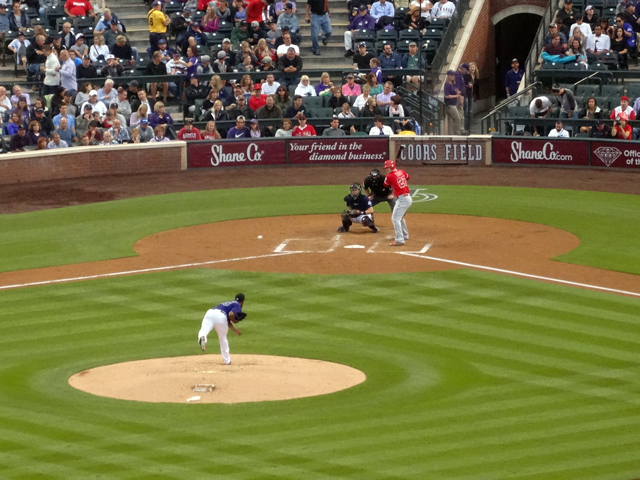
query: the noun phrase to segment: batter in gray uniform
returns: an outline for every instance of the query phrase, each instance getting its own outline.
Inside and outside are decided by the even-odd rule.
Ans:
[[[371,201],[373,206],[385,201],[388,203],[393,212],[396,203],[396,199],[393,194],[391,188],[384,185],[384,181],[385,177],[381,175],[380,171],[377,169],[373,169],[368,177],[365,178],[363,186],[366,194]]]

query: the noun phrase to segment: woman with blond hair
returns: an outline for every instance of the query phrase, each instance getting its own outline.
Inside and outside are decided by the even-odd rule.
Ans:
[[[89,55],[92,62],[97,62],[100,60],[106,60],[106,57],[110,54],[109,49],[105,44],[104,38],[102,34],[96,34],[94,37],[94,42],[89,51]]]
[[[254,53],[260,63],[266,57],[270,57],[274,63],[276,60],[276,56],[273,51],[269,48],[265,39],[261,38],[258,42]]]
[[[214,121],[207,122],[205,130],[201,134],[203,140],[217,140],[222,138],[216,127],[216,125]]]
[[[332,95],[332,90],[334,86],[331,81],[330,76],[328,72],[323,72],[320,78],[320,82],[315,88],[317,96],[326,95]]]
[[[362,94],[357,97],[356,98],[353,104],[353,108],[357,108],[359,112],[360,111],[364,108],[368,99],[370,95],[371,86],[369,84],[365,84],[362,88]]]
[[[149,120],[149,124],[155,131],[155,127],[159,125],[173,125],[174,121],[170,115],[165,111],[165,106],[163,102],[157,101],[154,106],[154,113],[150,115]]]
[[[299,85],[296,88],[294,94],[299,95],[303,97],[308,96],[317,96],[316,90],[310,83],[310,78],[306,75],[302,75]]]
[[[129,120],[130,125],[132,128],[138,126],[143,118],[149,120],[148,115],[148,108],[147,104],[141,104],[137,111],[132,113]]]
[[[254,84],[250,76],[251,75],[243,75],[240,80],[240,84],[239,84],[242,89],[245,96],[245,100],[249,98],[253,92]]]
[[[218,31],[220,21],[216,13],[216,9],[215,4],[211,3],[207,6],[205,14],[201,21],[201,27],[202,31],[207,32],[213,33]]]

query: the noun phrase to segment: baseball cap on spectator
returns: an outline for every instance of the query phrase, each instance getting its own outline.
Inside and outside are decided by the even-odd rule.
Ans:
[[[186,13],[191,13],[192,11],[192,7],[188,5],[186,5],[185,7],[184,5],[183,12]]]
[[[224,38],[222,42],[223,44],[226,43],[231,43],[229,38]]]
[[[111,25],[117,25],[118,23],[118,21],[114,18],[112,18],[110,22]]]
[[[93,109],[92,105],[88,104],[87,103],[84,107],[84,110],[91,110]]]
[[[300,119],[305,119],[307,118],[305,114],[303,113],[302,113],[297,117]]]
[[[553,85],[552,88],[552,92],[554,93],[558,93],[560,92],[561,86],[559,85]]]
[[[159,0],[155,0],[152,4],[153,7],[157,6],[162,4],[163,3]]]
[[[173,55],[176,56],[180,57],[181,54],[180,51],[175,51],[174,50]]]
[[[90,96],[97,96],[97,91],[95,90],[90,90],[89,95]]]
[[[191,73],[189,76],[190,79],[197,79],[198,77],[197,73]]]
[[[512,65],[514,62],[518,62],[519,63],[517,58],[513,58],[511,62]]]
[[[467,70],[469,69],[469,65],[468,63],[464,63],[460,65],[459,68],[462,68]]]
[[[349,74],[345,77],[348,79],[351,78],[351,79],[355,78],[353,74]]]
[[[157,41],[158,46],[160,44],[167,44],[167,40],[162,38]]]
[[[22,31],[19,31],[17,35],[18,37],[20,36],[24,37],[25,35],[26,34]]]
[[[192,125],[193,123],[193,119],[191,118],[186,118],[185,117],[184,122],[185,125],[190,124]]]
[[[629,102],[629,97],[627,96],[622,96],[620,99],[620,101],[625,101]]]
[[[285,25],[284,24],[281,28],[281,31],[290,31],[290,27]]]
[[[90,56],[89,55],[85,55],[81,58],[84,60],[91,60]]]
[[[201,60],[203,63],[210,62],[210,56],[208,55],[203,55],[201,58]]]
[[[361,11],[365,11],[367,10],[367,6],[362,4],[362,5],[359,6],[358,10]]]
[[[44,109],[42,108],[37,108],[36,110],[35,108],[35,113],[44,113]]]
[[[248,23],[247,22],[243,20],[243,21],[240,22],[240,27],[246,26],[244,27],[248,26]]]
[[[353,13],[357,13],[358,11],[358,7],[353,7],[352,12]]]
[[[21,125],[18,126],[18,131],[20,130],[24,130],[22,131],[26,130],[25,126],[21,124]]]
[[[249,122],[253,124],[257,124],[258,122],[259,121],[255,118],[254,118]]]
[[[573,2],[573,0],[564,0],[564,3],[567,4],[572,4]]]
[[[76,36],[76,41],[79,38],[84,38],[84,35],[82,33],[78,33]]]
[[[133,80],[129,83],[129,87],[139,87],[139,82],[135,80]]]
[[[111,54],[109,54],[108,56],[107,54],[106,60],[115,59],[115,56]]]
[[[113,108],[118,109],[118,104],[116,103],[111,103],[109,106],[109,108]]]
[[[549,26],[549,28],[557,28],[557,24],[555,23],[551,23]]]
[[[365,42],[361,42],[359,45],[359,47],[364,47],[362,46],[366,47],[367,46]]]
[[[409,46],[416,46],[416,47],[418,46],[416,42],[414,41],[413,41],[409,43]]]
[[[448,72],[447,70],[447,75],[456,75],[456,72],[453,70],[449,70]]]
[[[256,21],[252,21],[251,24],[252,27],[259,27],[259,23]]]
[[[147,118],[142,118],[140,121],[141,124],[148,124],[149,122]]]
[[[236,120],[238,121],[240,120],[245,121],[245,117],[241,115],[239,116],[238,116]]]
[[[2,3],[1,5],[0,3],[0,8],[6,8],[7,6],[7,5]]]
[[[222,50],[217,53],[217,57],[218,59],[222,59],[226,58],[226,52]]]
[[[591,5],[587,5],[589,6],[586,6],[585,11],[592,10],[595,8]]]
[[[261,90],[262,88],[260,83],[256,83],[254,86],[254,90]]]
[[[268,64],[272,62],[272,58],[270,56],[266,56],[262,59],[262,63],[267,64]]]
[[[69,91],[67,90],[65,91],[63,96],[66,97],[68,96],[69,97],[73,96],[71,95],[73,94]]]

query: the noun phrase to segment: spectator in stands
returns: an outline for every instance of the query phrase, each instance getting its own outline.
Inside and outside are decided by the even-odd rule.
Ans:
[[[275,119],[279,119],[283,118],[283,113],[282,109],[275,104],[275,95],[267,95],[265,105],[259,108],[256,112],[256,117],[259,119],[264,119],[268,120]],[[275,133],[275,128],[271,126],[266,127],[266,131],[273,132],[271,136]]]
[[[64,141],[68,146],[72,146],[73,142],[77,142],[78,140],[74,131],[69,125],[69,123],[66,117],[63,117],[60,121],[59,129],[58,127],[54,133],[58,133],[62,141]]]
[[[416,70],[422,71],[426,69],[426,62],[423,56],[418,51],[418,44],[412,41],[409,45],[409,51],[403,55],[401,62],[403,69]],[[411,83],[417,87],[419,87],[423,77],[423,76],[419,74],[417,75],[407,75],[405,78],[406,81]]]
[[[328,101],[327,106],[335,110],[336,109],[341,107],[343,103],[347,102],[348,104],[348,99],[343,95],[341,87],[333,87],[332,90],[332,95]]]
[[[114,88],[114,81],[109,77],[105,82],[102,88],[97,91],[98,100],[103,103],[108,107],[112,102],[116,100],[117,96],[117,92]]]
[[[222,50],[217,53],[217,60],[213,63],[212,68],[213,72],[218,73],[224,73],[231,72],[232,68],[229,61],[226,56],[226,53]]]
[[[586,46],[588,53],[595,55],[606,53],[610,51],[610,36],[603,34],[602,28],[599,24],[595,28],[595,33],[588,38]]]
[[[11,28],[9,17],[7,13],[7,5],[3,3],[0,3],[0,40],[4,41],[5,35]]]
[[[20,96],[17,103],[15,108],[10,113],[17,113],[19,117],[22,124],[27,125],[31,116],[29,111],[29,107],[26,100],[26,96]]]
[[[378,0],[371,5],[371,11],[370,15],[375,19],[375,28],[379,30],[384,28],[389,25],[392,25],[394,21],[395,9],[392,2],[388,2],[385,0]]]
[[[197,76],[203,75],[207,75],[215,73],[214,72],[210,61],[211,59],[209,55],[203,55],[200,59],[200,61],[197,66]],[[203,85],[207,86],[207,82],[203,82]]]
[[[387,110],[387,116],[392,117],[401,118],[405,117],[405,113],[404,108],[402,104],[402,97],[398,96],[399,95],[395,95],[391,97],[391,101]]]
[[[355,54],[353,60],[353,68],[360,70],[365,70],[369,68],[370,63],[371,59],[376,57],[373,54],[367,51],[367,46],[365,42],[361,42],[358,46],[358,50]]]
[[[254,111],[256,111],[260,108],[266,104],[266,95],[262,94],[261,90],[262,90],[261,84],[257,83],[254,86],[253,94],[252,95],[248,102],[249,107]]]
[[[64,50],[60,53],[60,65],[59,69],[60,79],[60,85],[73,96],[77,90],[76,71],[77,71],[75,63],[71,59],[68,51]]]
[[[344,34],[344,39],[345,57],[350,57],[354,55],[353,42],[353,34],[359,30],[364,30],[375,31],[376,27],[376,19],[368,11],[367,6],[363,4],[359,6],[359,14],[352,18],[347,29]],[[393,10],[393,7],[391,3],[387,4],[385,0],[381,0],[374,3],[372,7],[372,12],[374,7],[381,5],[382,2]],[[383,5],[382,10],[386,9]]]
[[[139,106],[136,112],[133,112],[129,120],[130,127],[135,127],[139,125],[143,119],[149,120],[148,116],[149,108],[147,104],[143,104]]]
[[[74,17],[79,17],[88,16],[95,17],[95,12],[93,11],[93,7],[88,0],[67,0],[64,6],[64,11],[67,16]]]
[[[393,135],[393,131],[390,126],[384,125],[384,118],[380,115],[376,115],[374,118],[374,125],[369,131],[369,136],[388,136]]]
[[[385,82],[383,92],[379,93],[376,97],[378,107],[385,108],[391,103],[391,99],[395,94],[393,90],[393,83],[389,81]]]
[[[640,31],[640,20],[636,12],[636,4],[631,1],[626,3],[624,11],[620,13],[625,22],[632,26],[634,32],[639,33]]]
[[[211,3],[207,7],[205,14],[201,21],[201,30],[204,32],[208,32],[210,33],[217,32],[219,28],[220,20],[216,13],[216,9],[215,4]]]
[[[378,58],[380,64],[380,68],[384,71],[390,69],[402,69],[402,64],[400,56],[395,52],[394,53],[390,44],[385,44],[383,48],[383,52]],[[402,77],[397,77],[387,74],[382,78],[386,81],[391,81],[395,83],[397,79],[401,81]]]
[[[205,86],[199,84],[198,74],[191,74],[189,77],[189,85],[185,88],[184,93],[185,98],[187,102],[190,106],[190,112],[193,112],[192,108],[196,100],[204,100],[208,95],[209,89]]]
[[[590,26],[593,32],[594,31],[595,25],[598,24],[598,18],[596,14],[595,16],[595,11],[593,6],[589,5],[586,6],[584,13],[584,22],[590,25]]]
[[[236,120],[236,125],[230,129],[227,133],[226,137],[231,139],[236,138],[249,138],[250,134],[249,130],[245,125],[245,117],[239,116]]]
[[[59,114],[53,117],[53,123],[56,130],[60,126],[60,122],[63,118],[67,120],[67,124],[72,131],[75,132],[75,119],[72,115],[68,113],[68,105],[64,104],[60,106],[60,110]]]
[[[609,118],[613,120],[619,119],[623,113],[627,118],[627,120],[635,120],[636,118],[635,112],[631,106],[629,106],[629,98],[626,96],[622,96],[620,99],[620,105],[615,108],[611,113]]]
[[[140,132],[138,129],[134,129],[131,131],[131,135],[130,142],[128,143],[133,143],[135,144],[140,143],[142,142],[140,134]]]
[[[531,101],[529,106],[530,114],[531,118],[547,118],[552,114],[551,101],[545,96],[540,96],[535,98]],[[539,137],[540,133],[538,129],[540,127],[533,125],[533,135]]]
[[[378,108],[377,103],[376,97],[370,96],[367,100],[365,106],[361,111],[359,117],[366,117],[373,118],[379,115],[382,115],[382,111]]]
[[[587,120],[599,120],[604,118],[604,113],[597,104],[597,100],[593,97],[589,97],[587,101],[586,107],[580,110],[579,114],[579,118]],[[580,132],[585,133],[591,133],[592,127],[590,126],[580,126]]]
[[[153,138],[154,134],[153,130],[149,125],[148,118],[142,118],[139,125],[134,128],[135,131],[137,131],[140,137],[140,141],[144,143],[144,142],[148,142]]]
[[[557,120],[555,123],[555,128],[553,129],[549,132],[548,137],[553,138],[569,138],[570,136],[569,132],[563,128],[563,124],[562,120]]]
[[[371,88],[368,83],[362,86],[362,94],[358,96],[355,100],[353,104],[353,108],[357,109],[358,113],[365,107],[367,101],[370,96],[370,92]]]
[[[26,56],[28,65],[27,68],[28,72],[34,77],[38,78],[41,74],[41,68],[45,63],[47,58],[44,52],[45,36],[43,35],[37,35],[34,42],[27,49]]]
[[[582,32],[579,28],[577,28],[573,30],[573,34],[568,38],[568,44],[570,48],[573,39],[577,39],[580,41],[581,45],[586,45],[586,42],[588,37],[585,37]]]
[[[287,2],[284,6],[284,10],[282,14],[278,16],[276,27],[276,31],[279,36],[282,36],[285,28],[287,28],[291,37],[291,41],[295,44],[298,45],[301,41],[299,24],[298,19],[293,9],[293,4]]]
[[[330,122],[330,127],[324,130],[322,136],[325,137],[342,137],[346,135],[345,131],[341,129],[339,123],[339,119],[337,116],[333,116]]]
[[[595,128],[591,128],[590,136],[591,138],[610,139],[611,137],[611,128],[603,122],[605,121],[601,119],[595,121]]]
[[[413,0],[409,5],[410,10],[414,6],[420,8],[421,16],[425,19],[426,23],[431,21],[431,11],[433,7],[432,3],[428,0]],[[398,6],[400,5],[395,5]]]
[[[131,138],[126,126],[127,125],[123,126],[120,120],[116,118],[114,119],[112,127],[108,131],[111,135],[114,140],[118,143],[123,143],[128,142]]]
[[[560,43],[566,51],[568,45],[567,36],[563,33],[558,31],[558,27],[556,23],[551,23],[549,26],[549,30],[548,34],[544,37],[544,46],[551,44],[553,36],[557,33],[560,37]]]
[[[286,54],[278,59],[278,69],[285,74],[280,77],[282,84],[288,87],[297,83],[303,64],[301,57],[298,55],[293,47],[289,47]]]
[[[289,48],[294,48],[296,55],[300,56],[300,51],[298,45],[294,45],[292,42],[291,36],[288,31],[284,31],[282,37],[282,44],[279,45],[276,50],[276,54],[277,58],[284,56],[287,54]]]
[[[220,133],[217,129],[214,121],[208,121],[205,130],[201,134],[203,140],[215,140],[223,138]]]
[[[556,17],[568,30],[575,22],[576,13],[573,8],[573,0],[564,0],[564,8],[557,13]]]
[[[85,134],[81,136],[80,141],[81,146],[90,146],[90,142],[89,137],[87,134]],[[38,149],[40,149],[40,140],[38,144]],[[43,148],[42,149],[46,148],[46,143]]]
[[[557,106],[560,110],[559,117],[562,118],[572,118],[577,119],[578,112],[576,110],[576,104],[574,96],[572,91],[564,88],[558,85],[554,85],[552,88],[552,91],[556,99]]]
[[[422,15],[421,8],[418,6],[413,6],[402,19],[402,24],[405,29],[409,29],[421,31],[428,27],[429,23]]]
[[[119,114],[128,119],[132,114],[132,108],[130,103],[127,97],[127,90],[121,86],[117,90],[117,96],[115,100],[111,103],[111,107],[116,104],[117,111]]]
[[[182,45],[185,41],[185,36],[187,31],[193,20],[191,17],[192,11],[192,7],[189,5],[185,5],[183,8],[182,14],[176,14],[172,20],[171,20],[169,28],[175,39],[176,45]]]
[[[197,140],[203,140],[199,130],[193,126],[193,119],[187,117],[184,121],[184,128],[180,129],[177,135],[178,140],[186,141]]]
[[[350,105],[348,102],[344,102],[341,107],[341,111],[338,115],[338,118],[343,119],[349,119],[356,118],[356,116],[351,110]]]
[[[91,82],[84,82],[80,87],[78,92],[75,98],[75,103],[76,107],[80,107],[80,114],[82,114],[82,105],[89,100],[89,92],[93,89]]]
[[[240,94],[237,98],[234,105],[228,110],[227,114],[228,118],[232,119],[241,116],[245,117],[250,119],[255,117],[255,113],[252,109],[247,106],[246,98]]]
[[[332,83],[330,77],[327,72],[323,72],[320,78],[320,82],[315,88],[317,96],[326,95],[331,95],[333,87],[334,87],[333,82]]]
[[[61,31],[57,33],[61,38],[62,42],[61,42],[65,49],[68,50],[76,43],[76,37],[72,30],[72,25],[68,22],[64,22]]]
[[[8,16],[10,24],[10,29],[13,31],[20,31],[25,32],[30,26],[29,16],[28,18],[25,11],[21,11],[20,6],[21,4],[19,0],[13,0],[12,6],[13,10]]]
[[[267,57],[275,60],[277,57],[269,47],[265,39],[259,39],[256,49],[252,52],[248,52],[251,56],[253,62],[254,60],[254,65],[256,65]],[[253,55],[250,54],[253,53]]]
[[[5,121],[7,120],[9,113],[12,109],[11,100],[7,97],[6,90],[5,86],[0,86],[0,120]]]
[[[17,134],[19,128],[24,125],[21,118],[19,114],[14,112],[10,115],[10,119],[5,128],[6,135],[13,135]]]
[[[289,118],[298,119],[303,115],[307,118],[311,116],[307,106],[303,104],[303,98],[299,95],[294,95],[292,107],[291,105],[285,112],[285,116]]]
[[[614,31],[614,37],[611,41],[611,50],[617,53],[618,65],[618,69],[623,70],[628,70],[628,55],[629,49],[627,39],[624,30],[620,27],[616,27]]]
[[[240,45],[242,42],[247,41],[249,37],[248,24],[246,21],[241,21],[238,26],[233,29],[231,35],[231,42],[235,45]]]
[[[38,121],[32,120],[29,125],[28,129],[27,134],[30,140],[30,145],[37,145],[38,141],[43,137],[46,141],[46,136],[41,130],[41,126]]]
[[[104,62],[109,54],[109,47],[105,45],[105,41],[103,35],[95,35],[93,44],[89,50],[89,56],[93,62],[97,62],[101,60]]]
[[[239,62],[238,61],[236,53],[231,48],[231,42],[228,38],[224,38],[222,44],[222,49],[226,54],[227,57],[232,65],[234,65]]]
[[[236,70],[239,72],[252,72],[255,70],[255,66],[252,60],[252,55],[247,53],[243,55],[242,63],[236,66]],[[223,52],[218,52],[221,53],[225,53]],[[269,58],[271,57],[267,57],[265,58]]]
[[[379,83],[378,78],[375,73],[371,72],[366,76],[366,83],[370,88],[370,94],[375,96],[383,91],[383,86]],[[378,59],[372,59],[372,62],[378,62]]]
[[[221,100],[216,100],[213,105],[213,106],[206,114],[203,119],[205,121],[210,121],[212,120],[218,122],[224,122],[230,119],[227,112],[224,108],[224,106]]]
[[[303,113],[297,117],[298,119],[298,125],[293,129],[292,134],[293,137],[302,136],[304,137],[315,136],[317,135],[315,128],[311,125],[307,125],[307,118]]]
[[[525,73],[523,69],[520,69],[520,65],[518,59],[514,58],[511,62],[511,70],[508,71],[505,77],[505,88],[507,97],[514,95],[517,93],[520,83]],[[564,51],[561,51],[561,54],[564,55]],[[555,41],[558,41],[557,37]]]
[[[279,138],[290,137],[292,136],[292,123],[290,119],[286,118],[284,118],[282,124],[282,128],[278,129],[275,134],[275,137]]]
[[[273,136],[275,135],[269,135],[269,131],[260,127],[259,122],[257,118],[253,118],[250,122],[249,127],[249,132],[250,138],[259,138]]]
[[[342,87],[342,94],[347,97],[352,96],[358,96],[362,94],[360,85],[355,83],[355,76],[352,74],[348,74],[346,78],[347,82]]]
[[[265,34],[262,30],[259,22],[253,21],[250,25],[248,32],[249,33],[248,37],[246,41],[253,47],[257,46],[259,40],[266,38]]]
[[[89,48],[84,42],[84,35],[81,33],[77,33],[75,41],[76,43],[68,49],[71,52],[75,52],[78,59],[81,60],[84,56],[89,54]]]
[[[110,51],[117,61],[122,60],[128,61],[128,67],[133,67],[135,57],[133,49],[129,43],[127,37],[123,34],[121,34],[116,37],[115,44],[110,47]]]
[[[101,130],[99,129],[100,123],[96,120],[92,120],[88,125],[88,129],[86,133],[89,139],[89,143],[92,145],[98,145],[103,140],[103,136]]]
[[[234,22],[233,13],[229,7],[226,0],[219,0],[217,4],[216,10],[216,14],[221,21],[232,23]]]
[[[638,54],[637,45],[637,38],[633,26],[625,21],[623,16],[619,14],[616,17],[616,26],[623,30],[623,35],[626,41],[627,51],[627,70],[628,68],[628,58],[631,58],[635,60],[637,65],[637,58]]]
[[[262,85],[262,93],[266,95],[272,95],[276,93],[280,83],[276,82],[273,74],[267,74],[266,81]]]
[[[108,77],[119,77],[123,75],[124,69],[120,63],[119,64],[114,55],[108,54],[106,58],[107,64],[101,70],[101,76]]]
[[[164,63],[162,63],[162,54],[156,51],[153,55],[152,61],[148,63],[145,71],[145,75],[158,76],[163,76],[167,75],[167,69]],[[155,98],[157,94],[157,82],[152,82],[150,86],[150,90],[151,96]],[[162,92],[163,98],[167,98],[168,88],[168,82],[162,82]]]
[[[449,134],[454,135],[459,135],[462,125],[462,120],[460,116],[458,107],[463,100],[462,94],[456,86],[455,71],[449,70],[447,73],[447,79],[444,90],[445,108],[445,113],[449,123]]]
[[[97,23],[94,29],[94,34],[103,34],[112,28],[111,26],[114,22],[117,26],[117,32],[123,32],[124,30],[123,26],[117,15],[113,14],[110,9],[106,8],[102,11],[103,15]]]
[[[560,37],[556,34],[552,39],[551,43],[543,48],[543,50],[541,54],[541,58],[546,62],[558,62],[565,63],[569,61],[569,57],[566,57],[566,49],[564,49],[560,43]],[[507,74],[509,76],[512,71],[511,69]],[[517,93],[517,87],[513,94]]]
[[[582,34],[582,38],[586,39],[593,33],[590,24],[584,22],[584,16],[579,14],[575,16],[576,23],[572,24],[569,31],[569,35],[571,38],[574,34],[574,30],[578,29]]]
[[[284,113],[293,103],[289,96],[289,91],[287,87],[282,85],[277,88],[275,99],[275,103]]]
[[[44,93],[45,95],[53,93],[53,89],[60,84],[60,64],[58,58],[50,45],[44,45],[43,50],[46,57],[44,68],[45,77],[44,80]]]
[[[158,50],[158,42],[161,38],[166,40],[166,35],[167,27],[170,23],[169,17],[162,12],[162,2],[159,0],[154,0],[152,4],[152,8],[148,14],[149,30],[150,32],[149,37],[149,41],[152,53]]]
[[[165,106],[163,102],[159,101],[155,103],[154,109],[154,113],[151,114],[149,120],[150,125],[154,128],[158,125],[173,125],[174,121],[172,117],[165,111]]]
[[[90,104],[86,104],[82,111],[82,115],[78,117],[75,121],[76,121],[76,134],[81,136],[88,130],[90,121],[93,121],[92,108]]]
[[[62,38],[57,34],[55,34],[50,37],[49,37],[51,41],[51,46],[56,56],[60,56],[59,55],[64,48],[62,44]]]
[[[195,51],[197,51],[197,46],[200,45],[205,48],[207,42],[207,38],[204,34],[201,29],[200,23],[194,22],[189,28],[186,34],[187,41],[182,44],[182,52],[188,56],[187,48],[191,48]]]
[[[117,140],[114,139],[112,133],[108,130],[103,133],[103,139],[98,145],[102,146],[111,145],[116,145],[118,144]]]
[[[89,100],[83,104],[82,109],[84,112],[85,105],[90,105],[92,108],[92,113],[98,113],[101,118],[105,116],[107,111],[106,104],[98,100],[98,92],[95,90],[91,90],[89,93]]]
[[[569,49],[566,53],[566,57],[575,57],[576,63],[581,63],[586,70],[587,66],[587,61],[586,52],[580,40],[576,38],[572,38],[570,42],[571,44]]]
[[[22,64],[23,67],[26,73],[27,71],[27,60],[26,55],[27,49],[30,45],[30,41],[25,39],[25,33],[21,31],[18,35],[7,47],[15,56],[16,64],[18,65]]]
[[[23,152],[25,147],[31,145],[29,137],[26,134],[26,130],[24,125],[19,125],[15,134],[11,138],[9,147],[12,152]]]
[[[48,144],[46,148],[46,149],[67,148],[69,147],[69,145],[66,141],[61,139],[61,137],[60,133],[56,131],[52,134],[52,138],[51,140]]]
[[[158,42],[158,48],[157,52],[160,52],[161,56],[161,60],[164,65],[169,61],[173,59],[174,50],[168,47],[167,39],[159,39]]]
[[[450,1],[446,0],[443,0],[436,2],[431,10],[431,19],[451,19],[455,12],[456,8],[454,3]]]
[[[296,88],[294,94],[302,97],[307,96],[317,96],[316,90],[310,83],[309,77],[306,75],[301,75],[300,82]]]

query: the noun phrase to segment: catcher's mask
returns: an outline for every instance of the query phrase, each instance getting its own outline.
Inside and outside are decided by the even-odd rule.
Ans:
[[[379,170],[377,169],[373,169],[370,173],[371,176],[375,178],[381,175]]]
[[[353,198],[357,198],[360,194],[361,190],[361,186],[357,183],[352,183],[350,186],[350,193]]]

